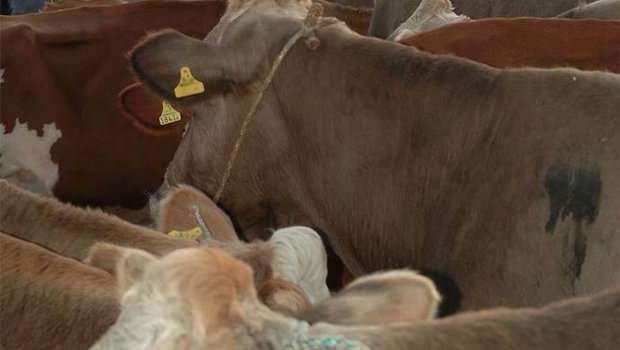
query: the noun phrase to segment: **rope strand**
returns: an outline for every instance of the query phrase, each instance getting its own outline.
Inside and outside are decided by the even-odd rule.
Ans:
[[[320,17],[323,12],[323,7],[316,3],[311,6],[305,19],[302,27],[291,37],[274,62],[268,75],[262,84],[256,97],[241,126],[237,140],[234,145],[230,155],[228,163],[219,185],[218,189],[214,197],[214,202],[219,203],[222,195],[226,187],[241,146],[244,140],[249,126],[255,115],[259,105],[263,98],[264,93],[270,84],[277,70],[287,54],[300,38],[304,37],[308,38],[306,44],[312,49],[318,48],[318,40],[313,31],[324,25],[336,23],[332,21],[328,22],[321,22]]]

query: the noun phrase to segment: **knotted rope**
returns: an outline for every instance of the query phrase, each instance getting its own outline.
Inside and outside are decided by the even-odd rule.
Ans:
[[[272,65],[268,75],[261,85],[259,90],[253,103],[241,125],[238,137],[233,147],[224,173],[222,177],[217,191],[214,197],[214,202],[219,203],[219,202],[228,182],[230,176],[240,148],[245,138],[248,128],[256,113],[259,105],[263,98],[264,93],[269,86],[277,70],[287,54],[300,38],[306,38],[305,44],[311,50],[315,50],[320,44],[315,32],[318,28],[335,23],[337,20],[326,18],[321,18],[323,11],[323,7],[317,3],[313,3],[308,12],[301,29],[296,32],[289,40],[283,48]]]
[[[370,350],[367,346],[360,342],[348,339],[340,335],[333,335],[311,336],[307,335],[309,327],[308,323],[301,321],[297,326],[291,339],[284,344],[286,350]]]

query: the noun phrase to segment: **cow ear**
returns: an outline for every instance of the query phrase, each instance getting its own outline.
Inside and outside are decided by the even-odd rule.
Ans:
[[[116,267],[118,262],[122,256],[125,249],[119,246],[107,243],[100,242],[92,245],[84,261],[85,264],[105,270],[111,274],[116,274]]]
[[[155,92],[171,102],[184,103],[196,102],[196,98],[206,93],[198,93],[199,89],[193,91],[197,94],[184,98],[182,102],[180,98],[186,96],[175,96],[175,89],[181,80],[181,69],[186,67],[191,75],[193,82],[203,84],[204,88],[208,83],[203,73],[209,66],[204,62],[214,51],[209,49],[209,45],[199,40],[172,30],[164,30],[148,36],[140,43],[134,47],[129,54],[132,68],[137,77],[147,86]]]
[[[84,261],[87,264],[104,270],[112,274],[116,274],[118,280],[120,292],[122,294],[135,283],[140,280],[148,263],[156,260],[157,258],[149,253],[138,249],[127,248],[107,243],[100,242],[93,245]]]
[[[148,265],[158,259],[153,255],[141,250],[136,249],[120,248],[124,250],[117,263],[116,270],[120,293],[122,294],[137,283],[140,282]]]
[[[415,321],[434,318],[441,298],[431,280],[412,271],[400,270],[370,275],[357,279],[334,297],[325,300],[313,307],[300,318],[310,322],[326,322],[334,324],[352,325],[389,324],[399,322]]]

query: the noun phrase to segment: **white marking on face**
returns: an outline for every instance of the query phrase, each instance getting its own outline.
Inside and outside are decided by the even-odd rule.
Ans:
[[[5,133],[5,126],[0,123],[0,178],[4,179],[17,185],[38,193],[51,196],[54,187],[58,179],[58,165],[52,162],[50,150],[54,144],[62,135],[61,131],[52,123],[43,125],[43,135],[39,138],[36,131],[28,129],[27,123],[21,124],[18,119],[14,128],[11,133]]]
[[[0,84],[3,83],[4,83],[4,79],[3,77],[5,70],[1,68],[0,69]]]

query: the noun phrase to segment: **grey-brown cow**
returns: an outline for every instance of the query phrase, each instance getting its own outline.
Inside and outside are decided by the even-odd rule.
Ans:
[[[452,0],[456,13],[468,16],[474,19],[497,17],[519,17],[523,16],[540,17],[553,17],[571,9],[585,2],[589,3],[595,0],[485,0]],[[375,0],[375,5],[372,19],[369,31],[369,35],[381,38],[386,38],[409,17],[420,4],[421,0]]]
[[[562,69],[496,69],[458,58],[431,55],[395,43],[358,36],[339,23],[315,30],[321,44],[314,52],[301,43],[294,46],[276,73],[245,138],[220,204],[235,217],[246,235],[259,236],[265,229],[294,223],[322,227],[337,253],[354,275],[395,267],[433,268],[454,276],[464,295],[464,307],[475,308],[497,305],[531,305],[596,290],[620,280],[620,210],[617,200],[620,196],[620,119],[620,77],[613,74]],[[211,195],[216,194],[241,124],[256,96],[256,87],[286,42],[302,27],[308,2],[288,0],[233,1],[225,18],[236,18],[233,22],[222,21],[203,42],[168,30],[149,37],[131,53],[132,66],[142,81],[174,104],[191,104],[195,116],[167,172],[171,183],[186,182]],[[205,84],[206,93],[180,99],[173,95],[181,67],[188,66],[196,78]]]

